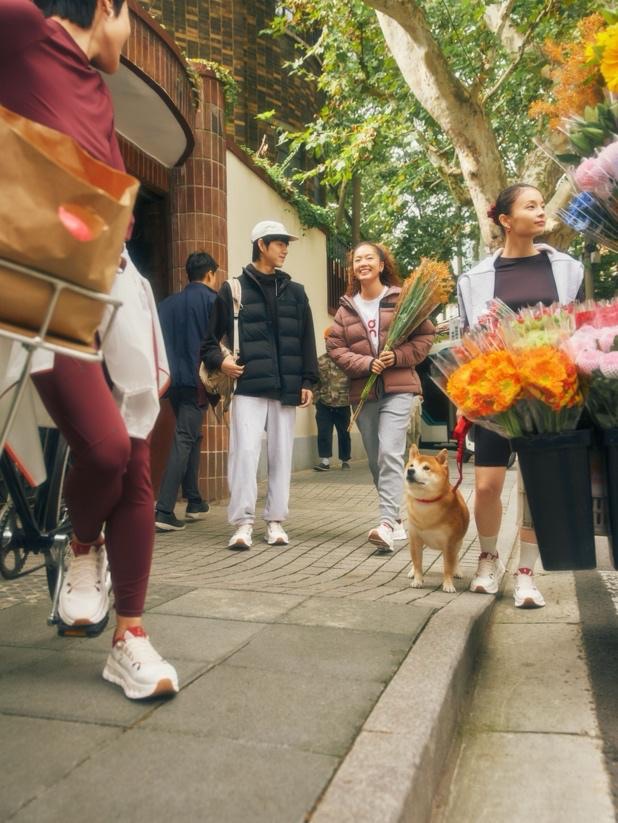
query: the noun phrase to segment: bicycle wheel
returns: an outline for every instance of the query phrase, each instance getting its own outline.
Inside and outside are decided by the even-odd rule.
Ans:
[[[0,575],[6,579],[13,579],[19,576],[27,559],[28,553],[24,547],[11,545],[13,537],[17,527],[15,508],[12,499],[8,495],[2,502],[0,512]]]
[[[66,546],[70,532],[71,526],[67,508],[63,495],[64,484],[70,463],[70,451],[68,445],[62,436],[57,432],[57,442],[54,449],[52,465],[50,469],[45,500],[43,508],[42,527],[48,534],[52,533],[60,537],[67,536],[67,541],[57,540],[45,553],[47,582],[50,595],[53,599],[59,570],[64,561]]]

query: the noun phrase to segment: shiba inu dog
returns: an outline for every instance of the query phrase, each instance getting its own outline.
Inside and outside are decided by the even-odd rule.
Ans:
[[[445,448],[434,457],[421,454],[415,444],[411,446],[405,473],[410,549],[413,566],[409,576],[413,578],[411,585],[416,588],[423,587],[422,554],[425,545],[434,550],[442,552],[444,569],[443,592],[456,592],[453,582],[453,577],[461,577],[458,571],[458,556],[469,522],[469,513],[466,503],[458,490],[454,491],[449,482],[448,453]]]

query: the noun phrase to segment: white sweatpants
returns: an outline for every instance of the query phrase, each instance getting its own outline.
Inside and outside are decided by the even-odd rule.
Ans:
[[[228,480],[230,495],[228,510],[228,520],[232,525],[253,524],[257,497],[257,472],[261,450],[262,436],[265,430],[267,441],[267,457],[268,491],[263,515],[265,522],[287,520],[294,438],[296,407],[283,405],[277,400],[239,395],[235,395],[232,400],[230,415],[230,439],[228,459]]]

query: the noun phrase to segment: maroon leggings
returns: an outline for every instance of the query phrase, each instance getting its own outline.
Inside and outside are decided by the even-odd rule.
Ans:
[[[154,539],[154,504],[150,473],[149,443],[144,440],[130,438],[106,380],[100,363],[88,363],[57,354],[53,370],[33,375],[33,380],[48,411],[67,441],[72,451],[72,465],[65,484],[65,497],[75,535],[79,542],[94,542],[105,525],[106,544],[117,613],[122,616],[133,617],[142,615],[150,570]]]

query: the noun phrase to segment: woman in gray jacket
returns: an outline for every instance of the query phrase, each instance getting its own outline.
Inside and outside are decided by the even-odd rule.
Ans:
[[[487,215],[502,229],[505,246],[486,258],[470,271],[461,275],[457,286],[461,314],[465,326],[474,325],[484,313],[491,298],[499,298],[515,311],[525,306],[541,303],[548,305],[554,302],[569,303],[577,298],[583,279],[583,265],[566,254],[541,243],[535,244],[535,239],[545,231],[545,209],[543,197],[535,187],[520,183],[511,186],[501,192]],[[501,496],[511,450],[510,441],[477,425],[475,433],[475,518],[481,550],[477,570],[470,587],[470,591],[491,594],[496,594],[503,569],[496,548],[502,515]],[[515,606],[519,608],[543,607],[546,603],[534,582],[533,569],[539,554],[534,530],[521,527],[520,533],[520,557],[514,592]]]

